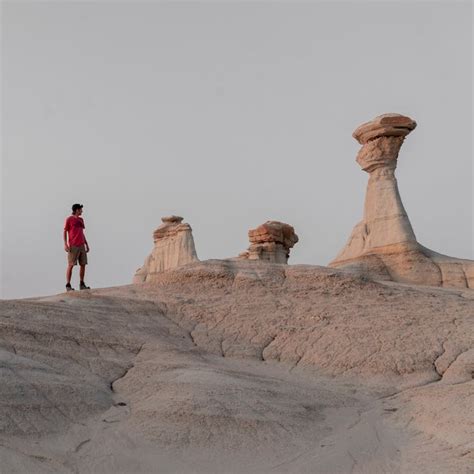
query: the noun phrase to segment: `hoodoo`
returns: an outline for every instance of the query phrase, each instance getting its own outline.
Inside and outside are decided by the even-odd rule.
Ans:
[[[298,241],[298,237],[295,232],[293,227],[284,223],[276,221],[268,221],[255,229],[250,229],[248,233],[250,244],[248,250],[239,255],[239,259],[258,260],[262,260],[274,263],[281,263],[286,264],[289,258],[290,250]]]
[[[442,255],[424,247],[417,242],[413,229],[400,197],[395,172],[399,151],[406,137],[416,126],[416,122],[410,118],[399,114],[384,114],[360,126],[354,131],[353,136],[362,146],[356,159],[363,170],[370,174],[366,194],[363,219],[354,228],[347,244],[329,266],[336,267],[344,267],[372,277],[409,283],[451,287],[474,287],[474,261],[459,259]]]
[[[154,247],[151,254],[147,258],[143,266],[136,271],[133,281],[135,283],[140,283],[152,280],[152,275],[169,269],[179,267],[188,263],[198,261],[193,238],[191,226],[187,223],[183,223],[183,218],[178,216],[169,216],[161,218],[163,223],[153,232]]]

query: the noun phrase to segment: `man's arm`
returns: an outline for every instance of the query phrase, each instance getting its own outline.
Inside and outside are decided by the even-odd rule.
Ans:
[[[69,252],[70,248],[68,244],[68,232],[69,231],[65,230],[63,232],[64,248],[66,252]]]
[[[87,240],[85,236],[85,233],[84,236],[85,242],[86,252],[89,252],[90,248]]]

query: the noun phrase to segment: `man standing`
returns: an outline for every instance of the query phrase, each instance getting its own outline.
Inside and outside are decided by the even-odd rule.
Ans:
[[[79,262],[80,268],[80,289],[82,290],[91,289],[84,283],[85,271],[85,267],[87,264],[87,254],[90,249],[84,233],[85,226],[82,216],[81,218],[83,206],[82,204],[74,204],[72,207],[72,215],[67,218],[65,223],[63,236],[64,242],[64,248],[67,253],[68,251],[68,262],[66,276],[66,290],[71,291],[75,290],[71,286],[71,281],[73,266]]]

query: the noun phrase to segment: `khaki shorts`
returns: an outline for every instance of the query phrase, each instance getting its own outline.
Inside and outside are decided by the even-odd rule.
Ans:
[[[87,262],[88,264],[86,249],[85,250],[85,245],[78,246],[80,247],[71,246],[69,251],[68,254],[68,263],[73,265],[77,265],[78,261],[80,266],[87,265]]]

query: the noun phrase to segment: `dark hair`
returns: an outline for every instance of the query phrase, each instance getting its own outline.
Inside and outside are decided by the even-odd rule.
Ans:
[[[72,205],[72,211],[73,215],[76,211],[76,210],[84,208],[82,204],[77,204],[77,203]]]

